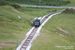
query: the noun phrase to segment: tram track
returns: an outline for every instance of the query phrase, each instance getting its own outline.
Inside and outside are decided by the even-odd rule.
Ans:
[[[49,14],[43,18],[41,24],[51,15],[57,13],[64,11],[64,10],[60,11],[59,11]]]
[[[34,28],[26,39],[20,49],[21,50],[26,50],[27,47],[32,39],[36,33],[39,27],[34,27]],[[49,14],[42,19],[41,24],[51,15],[57,13],[62,12],[63,11],[59,11]]]
[[[20,49],[21,50],[26,50],[27,47],[29,43],[35,34],[38,28],[39,27],[35,27],[27,38],[24,43]]]

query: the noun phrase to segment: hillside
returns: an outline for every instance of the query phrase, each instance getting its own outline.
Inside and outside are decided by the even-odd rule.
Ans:
[[[15,3],[24,4],[37,5],[44,5],[55,6],[59,6],[69,4],[71,2],[68,0],[65,1],[61,0],[4,0],[7,1]]]
[[[31,28],[33,25],[33,19],[38,16],[43,16],[47,14],[55,11],[55,10],[59,10],[57,9],[51,9],[37,8],[22,8],[24,7],[18,8],[16,9],[10,6],[0,6],[0,50],[13,50],[17,48],[17,42],[19,45],[24,38],[25,38],[25,34],[28,32],[28,28]],[[18,16],[20,16],[21,19],[20,20]],[[20,38],[21,41],[19,41]],[[60,10],[61,10],[61,9],[60,8]],[[44,11],[43,12],[43,10],[44,10]],[[42,14],[41,15],[41,13],[42,13]]]
[[[54,16],[43,26],[39,36],[36,38],[32,44],[33,45],[31,49],[32,50],[75,50],[75,21],[74,23],[75,19],[75,13],[73,14],[68,13],[70,14],[64,14],[62,13]]]
[[[33,5],[37,5],[41,4],[39,5],[58,6],[62,6],[60,5],[69,6],[75,6],[75,1],[73,0],[63,0],[63,2],[61,5],[61,1],[57,0],[43,0],[43,1],[41,0],[0,0],[0,50],[15,50],[17,47],[17,43],[20,44],[21,42],[25,37],[27,32],[28,32],[28,28],[31,28],[33,25],[33,19],[36,17],[40,16],[42,17],[47,14],[50,13],[60,10],[63,10],[61,9],[52,9],[46,8],[48,9],[44,8],[25,8],[23,7],[15,8],[9,5],[16,4],[14,3],[18,4],[22,4]],[[40,36],[38,36],[36,40],[34,40],[33,44],[31,45],[33,45],[31,49],[32,50],[48,50],[46,49],[51,50],[49,49],[54,50],[56,50],[54,49],[59,50],[62,48],[54,48],[57,46],[70,46],[74,47],[75,45],[75,25],[74,27],[75,23],[75,13],[73,14],[60,14],[52,17],[43,27],[41,31]],[[65,48],[61,49],[64,50],[64,49]],[[19,17],[20,15],[20,19]],[[39,2],[40,1],[40,4]]]
[[[75,0],[68,0],[72,2],[71,3],[64,6],[75,6]]]
[[[31,22],[28,21],[31,19],[31,17],[33,18],[33,16],[27,15],[21,12],[16,10],[16,9],[10,6],[0,6],[0,50],[5,50],[6,49],[6,50],[11,50],[11,48],[13,48],[16,47],[16,44],[19,43],[19,39],[23,40],[24,37],[25,37],[25,34],[28,30],[26,29],[31,28]],[[19,15],[21,17],[21,19],[18,18]],[[29,18],[26,17],[30,16]],[[13,49],[12,49],[13,50]]]
[[[75,6],[75,0],[37,0],[39,1],[35,0],[1,0],[0,3],[0,5],[7,5],[16,4],[14,3],[18,4],[31,5],[37,5],[50,6]]]

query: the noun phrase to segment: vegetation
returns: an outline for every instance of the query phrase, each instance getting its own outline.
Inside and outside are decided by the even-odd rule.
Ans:
[[[0,0],[0,6],[7,5],[9,4],[9,2],[4,0]]]
[[[17,4],[13,4],[10,6],[13,6],[15,8],[20,8],[22,7]]]
[[[61,0],[4,0],[7,1],[15,3],[24,4],[25,4],[38,5],[43,5],[56,6],[60,6],[62,1],[63,6],[64,5],[69,4],[71,2],[68,0],[65,1]]]
[[[37,0],[0,0],[0,6],[3,5],[9,5],[10,3],[10,5],[15,3],[22,4],[26,4],[31,5],[29,4],[34,5],[40,5],[38,4],[43,5],[56,6],[62,6],[60,5],[69,6],[75,6],[75,0],[39,0],[41,1]],[[62,2],[61,3],[61,1],[62,1]],[[39,2],[40,2],[40,3],[39,4]]]
[[[68,0],[72,3],[70,3],[66,5],[63,6],[75,6],[75,0]],[[65,1],[67,0],[63,0]]]
[[[25,38],[25,34],[28,32],[28,28],[31,28],[33,25],[33,19],[38,16],[43,16],[54,11],[55,10],[59,10],[57,9],[51,9],[37,8],[22,8],[24,7],[18,8],[16,9],[10,6],[0,6],[0,50],[13,50],[17,48],[17,42],[19,45],[24,38]],[[22,17],[19,19],[18,16]],[[20,38],[21,41],[19,41]],[[61,9],[60,8],[60,10],[61,10]],[[44,11],[43,12],[43,10],[44,10]],[[30,14],[30,12],[31,12],[31,13]],[[42,14],[41,15],[41,13],[42,13]],[[10,47],[9,48],[9,46],[10,46]],[[1,47],[2,47],[2,48],[1,49]]]
[[[21,7],[17,4],[27,4],[40,5],[38,4],[43,5],[55,6],[59,6],[61,5],[61,1],[57,0],[40,0],[40,4],[38,0],[0,0],[0,50],[15,50],[17,47],[17,42],[19,45],[24,38],[25,38],[25,34],[28,32],[28,28],[31,28],[33,25],[33,18],[37,17],[38,16],[43,16],[49,13],[50,13],[57,11],[62,9],[54,9],[38,8],[27,8]],[[30,49],[33,50],[51,50],[49,49],[54,50],[60,50],[58,49],[64,50],[64,47],[63,49],[59,48],[55,48],[55,46],[63,46],[61,45],[66,46],[75,46],[75,33],[74,35],[75,31],[74,32],[75,28],[75,25],[74,27],[75,23],[74,24],[75,18],[74,20],[75,16],[75,10],[71,9],[67,9],[61,14],[57,15],[53,17],[52,18],[52,19],[47,22],[45,26],[44,25],[42,31],[41,29],[41,33],[40,35],[42,36],[37,36],[39,37],[35,40],[34,41],[32,45],[34,46]],[[62,5],[69,5],[73,6],[71,5],[75,6],[75,2],[74,0],[70,1],[72,0],[63,0],[62,3]],[[67,32],[64,32],[65,30]],[[10,5],[12,6],[7,6]],[[20,39],[21,41],[18,40]],[[63,29],[64,31],[62,31]]]
[[[61,14],[53,16],[47,23],[43,26],[39,36],[36,38],[32,44],[32,46],[31,50],[67,50],[65,49],[70,50],[75,50],[75,21],[74,23],[75,19],[75,14],[67,14],[63,13],[65,14],[62,13]]]
[[[71,14],[75,14],[75,9],[71,9],[73,8],[69,9],[64,9],[66,10],[62,12],[64,13]]]

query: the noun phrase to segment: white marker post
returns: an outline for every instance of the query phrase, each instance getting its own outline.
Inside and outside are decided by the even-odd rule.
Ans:
[[[18,17],[20,20],[21,22],[21,17],[19,15]]]
[[[19,19],[22,19],[20,18],[22,17],[18,16]]]

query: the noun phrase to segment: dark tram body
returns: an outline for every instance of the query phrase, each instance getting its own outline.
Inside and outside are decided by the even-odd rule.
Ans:
[[[34,18],[34,24],[33,24],[35,27],[39,27],[40,26],[42,17],[38,17]]]

